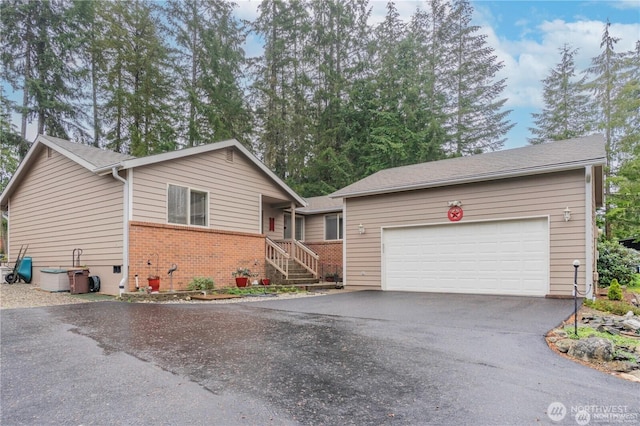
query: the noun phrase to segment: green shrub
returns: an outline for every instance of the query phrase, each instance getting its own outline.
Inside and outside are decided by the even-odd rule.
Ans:
[[[198,290],[202,291],[207,290],[213,290],[215,285],[213,279],[206,277],[194,277],[188,285],[187,290],[194,291]]]
[[[601,240],[598,244],[599,257],[597,263],[597,268],[599,276],[599,285],[603,287],[608,287],[613,279],[617,279],[619,283],[625,284],[630,284],[634,282],[637,264],[640,264],[640,255],[636,251],[627,248],[615,241]]]
[[[607,296],[609,300],[622,300],[622,289],[618,281],[614,278],[610,283],[610,286],[608,291]]]
[[[586,306],[599,311],[606,312],[616,315],[622,316],[631,310],[636,315],[640,316],[640,308],[634,306],[630,304],[623,302],[616,302],[602,299],[598,299],[594,301],[588,300],[590,299],[585,299],[584,304]]]

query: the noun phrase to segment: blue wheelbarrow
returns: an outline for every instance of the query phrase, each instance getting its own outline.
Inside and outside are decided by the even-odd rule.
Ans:
[[[6,275],[5,280],[7,283],[12,284],[17,283],[21,280],[27,283],[31,283],[32,277],[32,258],[25,256],[28,246],[25,248],[21,247],[12,272]]]

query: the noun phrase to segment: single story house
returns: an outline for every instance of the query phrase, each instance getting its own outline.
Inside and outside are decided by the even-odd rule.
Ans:
[[[344,286],[388,290],[563,297],[572,296],[574,281],[574,260],[579,260],[578,276],[579,290],[590,295],[597,281],[596,262],[596,209],[603,205],[603,168],[606,162],[604,138],[599,134],[587,137],[383,170],[339,190],[329,196],[343,200],[344,242]]]
[[[236,140],[230,140],[141,158],[137,158],[40,134],[33,144],[0,198],[0,208],[9,215],[8,243],[10,259],[16,256],[21,246],[28,245],[28,254],[33,260],[34,283],[40,282],[42,268],[70,268],[76,261],[74,254],[81,253],[78,264],[89,268],[90,274],[101,279],[101,293],[114,294],[147,286],[147,277],[155,275],[161,276],[160,290],[186,288],[192,277],[212,277],[218,287],[233,284],[232,272],[239,268],[249,268],[258,278],[266,276],[268,267],[286,277],[290,262],[301,264],[314,278],[319,276],[317,254],[289,236],[296,235],[296,209],[306,207],[307,203]],[[174,263],[178,268],[170,281],[168,271]]]

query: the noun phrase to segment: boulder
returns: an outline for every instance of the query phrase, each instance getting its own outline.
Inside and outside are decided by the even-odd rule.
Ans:
[[[620,333],[620,331],[615,328],[614,328],[611,326],[600,325],[599,327],[598,325],[597,331],[601,332],[605,332],[614,335],[619,335]]]
[[[562,339],[555,342],[555,345],[558,351],[562,353],[567,353],[571,348],[571,347],[578,341],[570,339],[566,338],[567,339]]]
[[[625,319],[622,323],[622,327],[626,330],[637,332],[640,328],[640,321],[633,318]]]
[[[614,371],[628,373],[634,370],[635,370],[636,366],[635,363],[630,362],[626,361],[613,361],[607,365]]]
[[[553,329],[553,334],[558,337],[560,338],[564,338],[568,337],[568,336],[567,332],[561,329],[555,329],[554,331]]]
[[[614,346],[612,341],[598,337],[588,337],[590,338],[580,340],[570,347],[567,353],[570,356],[587,361],[610,361],[613,359],[614,351]]]

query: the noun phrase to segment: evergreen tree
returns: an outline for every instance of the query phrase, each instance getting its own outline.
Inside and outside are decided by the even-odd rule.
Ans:
[[[640,40],[635,44],[635,49],[623,55],[621,59],[618,84],[620,88],[613,102],[612,123],[618,134],[618,158],[620,165],[615,174],[609,178],[610,182],[614,189],[610,194],[610,207],[605,218],[610,225],[612,235],[617,238],[640,237]]]
[[[504,66],[502,62],[498,62],[493,48],[488,45],[486,35],[478,34],[480,28],[470,24],[473,10],[468,0],[454,0],[450,16],[453,32],[450,39],[445,41],[451,48],[453,70],[450,77],[447,92],[447,118],[445,127],[450,137],[451,146],[447,150],[456,156],[473,154],[498,150],[503,146],[506,134],[515,125],[506,120],[510,110],[504,110],[505,98],[499,99],[506,85],[506,79],[496,79],[496,75]]]
[[[184,143],[188,146],[194,146],[219,140],[234,138],[246,143],[251,122],[240,83],[245,60],[242,46],[244,35],[238,22],[233,16],[234,4],[223,0],[189,0],[185,1],[169,0],[166,12],[171,24],[171,31],[178,46],[178,78],[181,83],[179,100],[180,106],[180,132],[184,137]]]
[[[606,22],[600,45],[602,50],[599,56],[592,58],[590,67],[586,70],[587,74],[593,78],[586,84],[593,94],[593,102],[591,106],[592,116],[596,117],[595,127],[599,130],[604,132],[607,163],[605,170],[605,216],[612,206],[611,202],[612,184],[610,177],[616,174],[619,165],[618,152],[618,143],[614,126],[614,102],[617,92],[617,83],[619,75],[620,55],[614,51],[615,44],[620,40],[609,33],[610,23]],[[605,221],[605,236],[611,239],[612,233],[611,221]]]
[[[383,169],[439,158],[440,146],[430,132],[430,107],[426,104],[420,76],[419,47],[408,30],[407,25],[400,18],[394,3],[390,2],[387,6],[386,19],[375,28],[371,77],[357,80],[350,94],[347,121],[350,125],[348,147],[350,160],[353,165],[353,179],[356,180]]]
[[[561,60],[543,81],[543,94],[545,105],[541,113],[532,113],[536,128],[530,128],[531,133],[536,137],[528,139],[531,144],[538,144],[550,141],[564,140],[585,135],[589,129],[587,109],[589,98],[585,91],[586,75],[576,81],[574,77],[576,75],[574,58],[578,51],[565,44],[560,50]]]
[[[20,160],[19,151],[19,147],[24,139],[19,134],[11,122],[10,112],[12,108],[10,102],[4,94],[4,90],[0,86],[0,193],[2,193],[18,166]]]
[[[307,171],[304,182],[310,192],[314,195],[318,195],[316,188],[320,186],[336,190],[345,183],[323,165],[324,158],[335,158],[337,163],[350,168],[347,147],[349,132],[347,119],[349,96],[354,81],[367,74],[366,66],[363,62],[367,56],[370,29],[367,23],[371,11],[366,0],[331,1],[312,0],[311,5],[313,20],[311,31],[311,43],[313,47],[310,57],[310,75],[315,87],[312,101],[315,126],[313,137],[314,143],[307,164]],[[345,173],[351,174],[346,168]]]
[[[175,126],[174,107],[170,102],[175,97],[170,73],[171,65],[171,53],[164,41],[166,37],[161,26],[158,11],[154,4],[139,0],[133,1],[118,1],[107,4],[105,38],[103,42],[107,68],[104,78],[105,103],[103,109],[105,135],[110,149],[138,156],[173,150],[177,147]]]
[[[78,36],[79,49],[89,93],[83,93],[84,103],[90,105],[91,114],[86,114],[93,135],[91,144],[96,147],[101,147],[103,140],[102,119],[101,114],[102,100],[101,91],[104,85],[104,78],[106,71],[105,55],[102,53],[105,49],[105,40],[106,24],[105,19],[106,3],[99,1],[74,0],[70,14],[72,18],[70,23]]]
[[[81,139],[86,138],[86,132],[80,124],[82,112],[75,103],[79,98],[82,75],[80,69],[75,68],[75,58],[78,53],[77,35],[68,24],[74,19],[68,2],[52,0],[34,0],[27,2],[16,0],[7,0],[0,3],[0,14],[5,42],[2,49],[2,61],[5,71],[3,76],[12,86],[14,90],[22,90],[23,100],[18,110],[22,115],[21,136],[25,139],[27,122],[36,119],[38,133],[67,138],[71,136]],[[25,152],[26,142],[21,145],[21,151]]]

